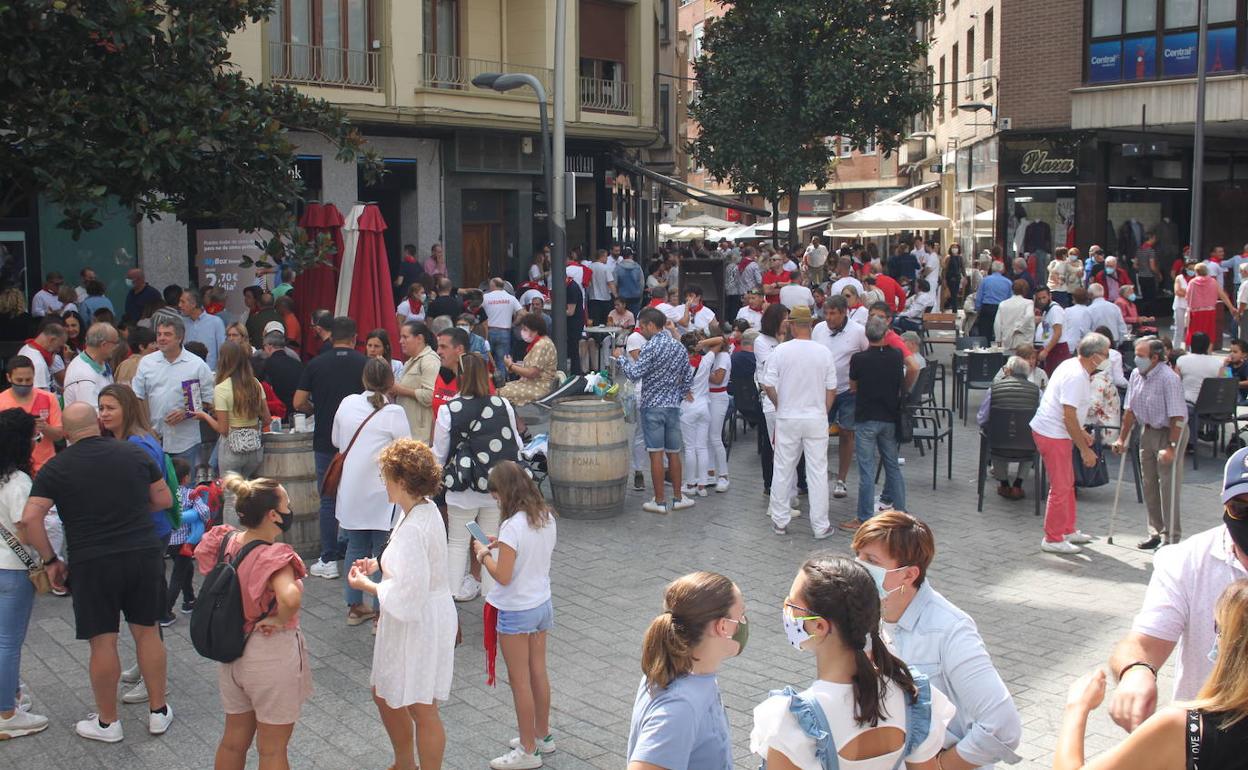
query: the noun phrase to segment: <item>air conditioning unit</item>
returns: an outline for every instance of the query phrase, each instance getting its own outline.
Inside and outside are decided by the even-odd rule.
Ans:
[[[981,83],[983,94],[991,93],[993,88],[993,78],[995,74],[995,60],[990,58],[983,61],[981,67],[980,77],[982,78]]]

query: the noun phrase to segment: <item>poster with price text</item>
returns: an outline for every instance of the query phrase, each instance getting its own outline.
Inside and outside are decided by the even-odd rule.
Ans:
[[[246,309],[243,291],[246,287],[258,284],[255,267],[242,267],[243,256],[248,256],[254,261],[263,256],[255,241],[267,239],[268,235],[261,233],[251,233],[228,229],[201,229],[196,232],[196,248],[198,271],[198,286],[202,292],[211,287],[219,287],[224,291],[226,311],[230,318],[239,318]]]

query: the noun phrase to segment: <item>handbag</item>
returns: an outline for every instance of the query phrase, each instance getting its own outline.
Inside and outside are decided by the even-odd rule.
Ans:
[[[344,451],[335,454],[326,470],[321,487],[321,494],[330,497],[336,497],[347,456],[364,427],[382,409],[378,408],[368,415],[357,429],[347,447]]]
[[[231,427],[227,434],[227,444],[231,452],[238,454],[252,453],[260,450],[262,446],[261,434],[258,428],[252,427],[239,428]]]
[[[1109,476],[1104,455],[1104,443],[1098,440],[1092,444],[1092,449],[1097,458],[1095,465],[1090,468],[1084,465],[1077,446],[1072,448],[1072,459],[1074,470],[1074,487],[1091,488],[1107,485],[1109,481]]]
[[[41,594],[48,593],[51,589],[51,581],[42,562],[37,562],[6,527],[0,524],[0,534],[12,550],[25,565],[27,569],[29,578],[37,593]]]

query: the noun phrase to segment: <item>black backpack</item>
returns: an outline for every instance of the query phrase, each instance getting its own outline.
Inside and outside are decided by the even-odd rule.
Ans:
[[[240,564],[256,547],[273,545],[267,541],[254,540],[246,544],[232,560],[225,560],[227,546],[237,532],[222,539],[216,564],[204,579],[190,619],[190,637],[195,650],[202,656],[223,663],[229,663],[242,656],[248,636],[244,631],[243,599],[237,571]],[[275,605],[274,601],[265,615],[271,614]]]

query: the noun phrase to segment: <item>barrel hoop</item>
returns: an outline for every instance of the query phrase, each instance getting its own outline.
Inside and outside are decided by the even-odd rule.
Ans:
[[[600,489],[609,488],[616,484],[625,485],[628,477],[618,477],[620,478],[602,480],[591,482],[583,482],[551,479],[552,488],[567,489]]]
[[[580,445],[578,444],[565,444],[553,442],[548,442],[548,452],[547,457],[549,462],[551,452],[558,451],[593,450],[610,450],[625,449],[630,445],[631,441],[625,441],[608,444]]]

